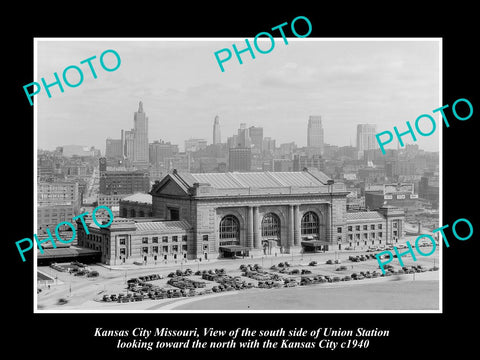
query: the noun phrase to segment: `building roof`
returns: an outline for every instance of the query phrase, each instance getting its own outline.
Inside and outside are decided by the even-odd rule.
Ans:
[[[123,198],[122,201],[136,202],[139,203],[152,204],[152,196],[151,194],[141,193],[137,193],[130,195]]]
[[[368,220],[384,220],[384,217],[379,212],[375,211],[362,211],[358,212],[347,212],[346,215],[346,219],[347,221]]]
[[[183,220],[179,221],[153,221],[137,222],[136,225],[137,230],[142,231],[158,231],[163,233],[176,232],[184,232],[185,230],[189,230],[193,227],[186,221]]]
[[[238,172],[216,173],[207,173],[189,174],[181,173],[180,176],[184,179],[188,186],[193,187],[193,183],[210,184],[213,188],[220,189],[240,189],[252,187],[259,188],[298,187],[308,187],[325,185],[329,179],[325,174],[318,172],[317,177],[310,172],[302,171],[300,172]]]

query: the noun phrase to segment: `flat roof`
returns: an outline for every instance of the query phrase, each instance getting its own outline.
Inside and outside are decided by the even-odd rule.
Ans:
[[[44,253],[42,254],[38,248],[37,250],[37,259],[54,258],[75,257],[101,254],[101,251],[86,248],[78,247],[70,246],[72,247],[54,248],[47,248],[43,249]]]
[[[368,220],[384,220],[384,218],[379,212],[375,211],[361,211],[357,212],[348,212],[345,214],[346,218],[346,221]]]

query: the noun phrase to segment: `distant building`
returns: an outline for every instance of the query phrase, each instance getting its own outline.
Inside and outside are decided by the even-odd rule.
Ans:
[[[269,155],[273,155],[275,151],[276,147],[276,140],[269,137],[265,137],[262,142],[263,143],[262,150],[263,148],[263,153],[264,155],[268,154]]]
[[[439,185],[439,176],[432,173],[428,173],[421,177],[419,184],[418,190],[418,194],[420,198],[428,200],[432,203],[433,207],[438,208],[439,206],[439,192],[440,194]]]
[[[382,191],[368,190],[365,191],[365,206],[369,209],[377,209],[385,205],[389,205],[404,209],[411,209],[416,208],[419,196],[414,192],[414,183],[401,183],[397,184],[384,184]]]
[[[363,159],[364,151],[369,150],[374,150],[379,148],[379,146],[375,136],[376,134],[376,125],[368,124],[357,124],[357,150],[359,153],[359,157]]]
[[[122,139],[113,139],[107,138],[106,140],[106,144],[105,157],[108,159],[123,159],[123,146]]]
[[[185,152],[195,152],[206,148],[207,146],[207,140],[203,139],[190,138],[192,139],[185,140]]]
[[[294,165],[292,160],[288,159],[273,159],[273,171],[276,172],[289,172],[293,171]]]
[[[214,145],[222,143],[221,142],[221,133],[219,120],[219,116],[217,115],[216,115],[214,120],[213,131],[213,143]]]
[[[313,168],[321,171],[325,171],[325,160],[319,155],[305,156],[307,155],[294,155],[293,162],[293,171],[301,171],[305,168]]]
[[[143,104],[140,100],[138,111],[134,113],[134,142],[133,165],[139,168],[144,168],[148,167],[149,159],[149,153],[148,130],[148,118],[145,113],[143,109]]]
[[[54,230],[58,223],[65,221],[71,221],[71,217],[78,215],[82,204],[82,195],[79,191],[79,187],[78,182],[37,182],[37,230],[39,234],[44,232],[47,227]]]
[[[146,193],[150,190],[149,171],[139,170],[130,171],[122,169],[120,170],[100,171],[100,177],[99,190],[100,194],[108,195],[127,194],[132,194],[138,192],[142,192]]]
[[[135,133],[134,129],[129,130],[131,131],[125,131],[124,134],[124,153],[125,157],[131,161],[133,161],[134,157],[134,145]]]
[[[251,126],[249,129],[249,134],[251,142],[253,149],[257,150],[262,153],[263,145],[263,129],[264,128],[260,127]]]
[[[165,159],[170,158],[174,156],[179,152],[178,145],[171,144],[170,142],[159,141],[155,141],[149,144],[149,160],[150,164],[155,165],[160,165],[164,166]]]
[[[65,157],[80,156],[78,157],[89,156],[96,156],[96,155],[98,151],[93,147],[84,146],[78,145],[65,145],[61,147],[62,155]]]
[[[176,170],[190,172],[191,170],[191,153],[189,152],[180,152],[169,158],[165,158],[165,167],[166,172],[174,171],[172,170],[174,169],[178,169]]]
[[[322,155],[324,150],[324,132],[322,124],[321,116],[310,116],[308,121],[307,136],[307,147],[316,152],[317,154]]]
[[[251,171],[251,148],[242,148],[239,147],[235,148],[229,148],[229,171]]]
[[[250,148],[251,146],[251,140],[249,130],[249,128],[247,128],[245,123],[241,123],[239,128],[237,132],[236,139],[235,147],[242,148]]]

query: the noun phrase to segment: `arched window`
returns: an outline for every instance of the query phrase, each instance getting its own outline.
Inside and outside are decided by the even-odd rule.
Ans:
[[[220,222],[219,231],[220,245],[230,245],[239,244],[240,240],[240,228],[238,219],[232,215],[224,216]]]
[[[272,213],[268,213],[263,217],[261,226],[262,232],[262,236],[267,237],[273,237],[280,238],[280,220],[278,216],[276,214]]]
[[[131,209],[130,212],[130,217],[136,217],[136,213],[135,209]]]
[[[301,234],[302,236],[306,236],[319,235],[319,229],[320,227],[319,218],[317,214],[311,211],[309,211],[303,215],[301,222]]]
[[[122,217],[127,218],[128,216],[128,212],[127,208],[122,208]]]

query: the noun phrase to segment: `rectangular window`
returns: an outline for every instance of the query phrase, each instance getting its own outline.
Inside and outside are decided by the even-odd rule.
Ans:
[[[148,252],[148,247],[142,247],[142,252],[145,254],[149,253]]]
[[[375,230],[375,224],[371,224],[370,228],[371,230]]]
[[[371,234],[371,238],[375,239],[373,238],[375,238],[375,234],[373,231]]]
[[[202,239],[203,237],[203,241],[208,241],[208,235],[203,235]]]
[[[368,225],[363,225],[363,230],[368,230]]]
[[[163,245],[162,250],[164,253],[168,253],[168,246],[164,246]]]
[[[393,228],[397,228],[398,225],[397,222],[393,222]]]
[[[182,240],[183,242],[187,242],[187,237],[188,239],[187,235],[182,235]]]
[[[187,250],[187,245],[182,245],[182,251],[186,252]]]
[[[397,230],[394,230],[393,233],[394,236],[397,236],[398,233]]]
[[[378,224],[377,227],[378,229],[382,229],[382,224]]]
[[[206,251],[208,250],[208,244],[206,244],[203,246],[203,250]]]
[[[358,233],[355,234],[355,239],[358,239],[356,240],[360,239],[360,234]]]
[[[142,244],[148,244],[148,237],[142,237]]]
[[[349,233],[348,238],[350,241],[353,240],[353,234],[350,234]]]
[[[124,238],[120,238],[119,240],[119,244],[122,245],[126,245],[126,239]]]
[[[162,236],[162,242],[165,242],[163,243],[168,242],[168,236]]]
[[[367,239],[368,238],[368,234],[366,233],[364,233],[363,236],[364,239]]]
[[[340,236],[337,237],[337,242],[341,242],[342,241],[342,237]]]
[[[178,242],[178,236],[172,236],[172,241],[174,242]]]
[[[337,233],[342,233],[342,227],[337,227]]]
[[[178,245],[173,245],[172,248],[173,253],[174,252],[178,252]]]
[[[378,232],[378,236],[380,239],[383,235],[383,233],[382,232]]]
[[[126,249],[124,248],[120,248],[120,253],[121,255],[125,255],[126,253]]]
[[[158,253],[158,246],[153,246],[152,249],[153,254],[154,253]]]
[[[152,243],[158,243],[158,237],[152,237]]]
[[[353,227],[352,226],[348,226],[348,231],[352,231],[353,229]]]
[[[360,225],[358,225],[354,228],[356,228],[356,231],[360,231]]]

